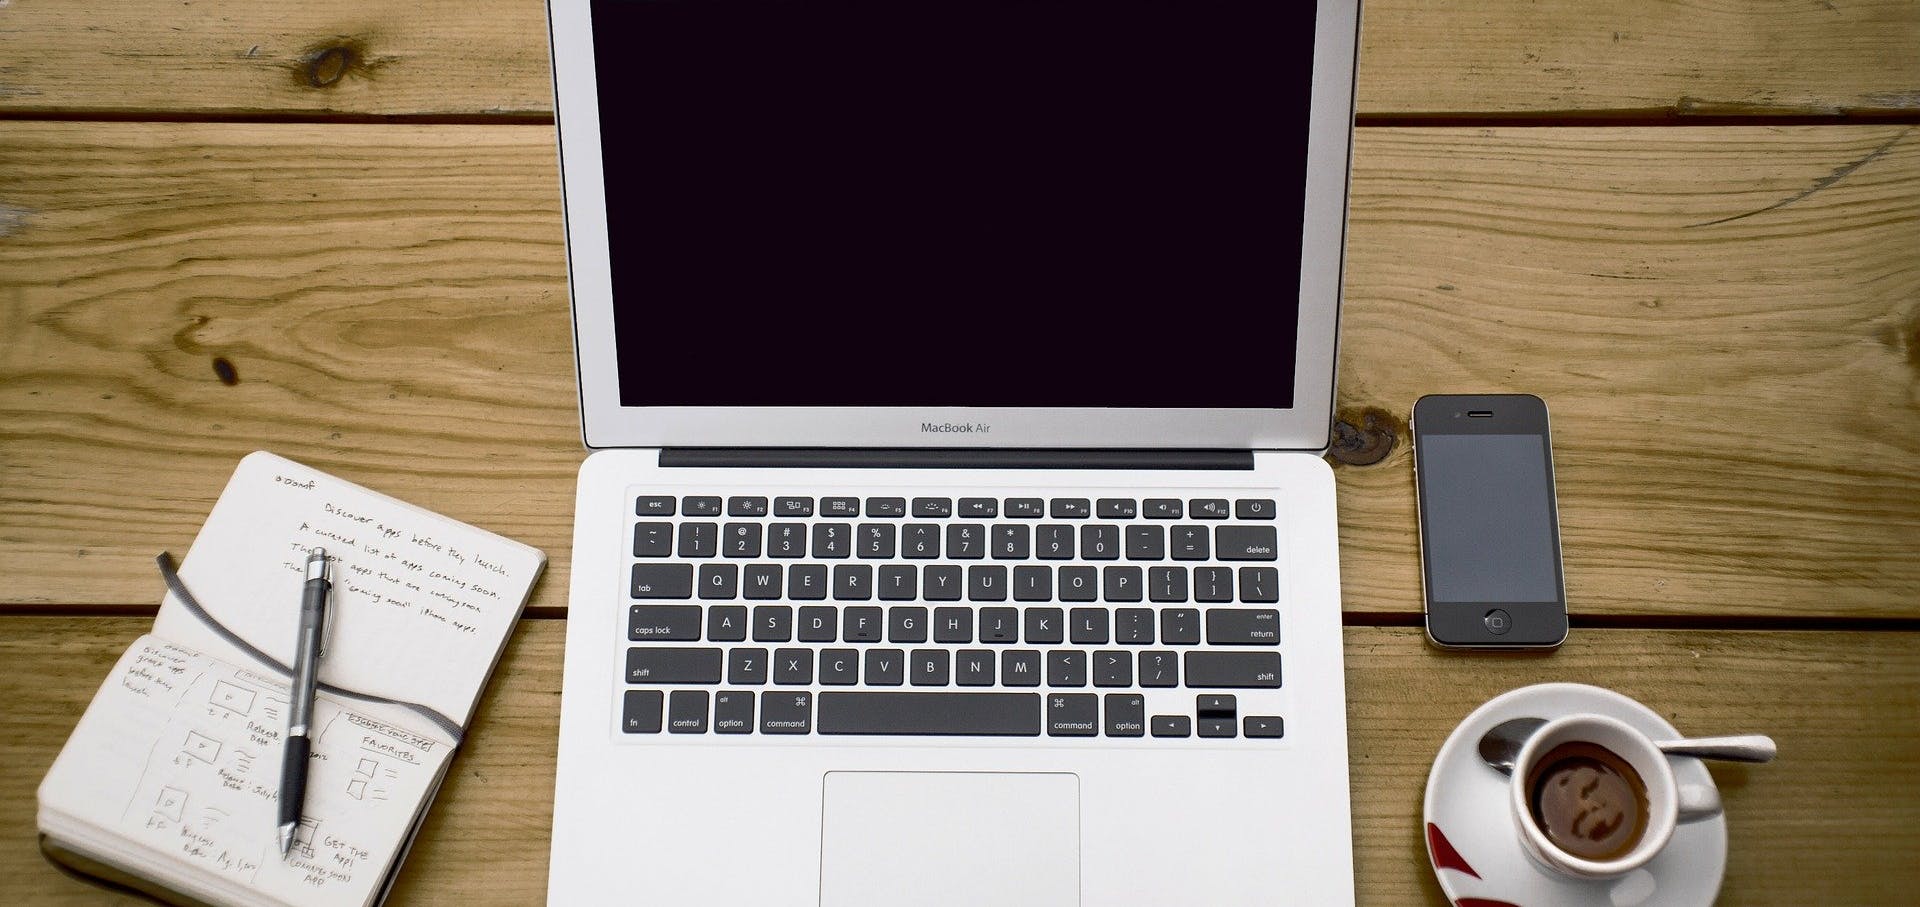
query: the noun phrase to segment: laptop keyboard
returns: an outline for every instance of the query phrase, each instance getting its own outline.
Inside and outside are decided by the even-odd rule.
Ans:
[[[1236,738],[1271,741],[1283,738],[1281,549],[1275,499],[1256,497],[1089,497],[635,494],[619,727],[625,735],[762,735],[1113,738]]]

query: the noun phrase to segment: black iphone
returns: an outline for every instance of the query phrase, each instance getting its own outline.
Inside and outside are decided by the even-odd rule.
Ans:
[[[1412,421],[1426,625],[1429,638],[1438,646],[1471,648],[1552,648],[1564,641],[1568,627],[1547,409],[1542,399],[1531,395],[1428,395],[1415,402]]]

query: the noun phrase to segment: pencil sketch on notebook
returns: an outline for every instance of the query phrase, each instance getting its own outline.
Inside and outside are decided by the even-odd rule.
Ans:
[[[408,834],[415,809],[436,777],[453,744],[371,719],[322,696],[316,703],[316,728],[303,821],[293,853],[283,861],[274,834],[283,726],[233,705],[285,704],[286,687],[278,680],[146,636],[128,650],[75,735],[77,740],[96,752],[134,741],[148,749],[143,759],[123,759],[87,778],[101,819],[139,845],[292,902],[313,899],[303,892],[329,892],[318,901],[332,904],[341,888],[357,903],[384,879],[385,863]]]

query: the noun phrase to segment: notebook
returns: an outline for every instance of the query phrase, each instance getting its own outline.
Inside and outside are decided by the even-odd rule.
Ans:
[[[176,903],[324,907],[377,904],[384,900],[546,558],[537,550],[380,494],[266,452],[243,458],[177,573],[205,618],[174,590],[165,594],[151,633],[136,640],[114,666],[39,788],[38,821],[45,853],[66,866]],[[275,814],[288,705],[287,663],[291,661],[305,554],[325,547],[334,569],[332,636],[320,669],[312,756],[300,830],[287,858],[279,853]]]

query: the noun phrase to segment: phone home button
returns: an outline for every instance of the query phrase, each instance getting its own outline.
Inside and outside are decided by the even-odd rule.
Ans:
[[[1493,609],[1485,614],[1483,621],[1488,630],[1495,635],[1504,635],[1511,629],[1511,619],[1509,613],[1502,609]]]

